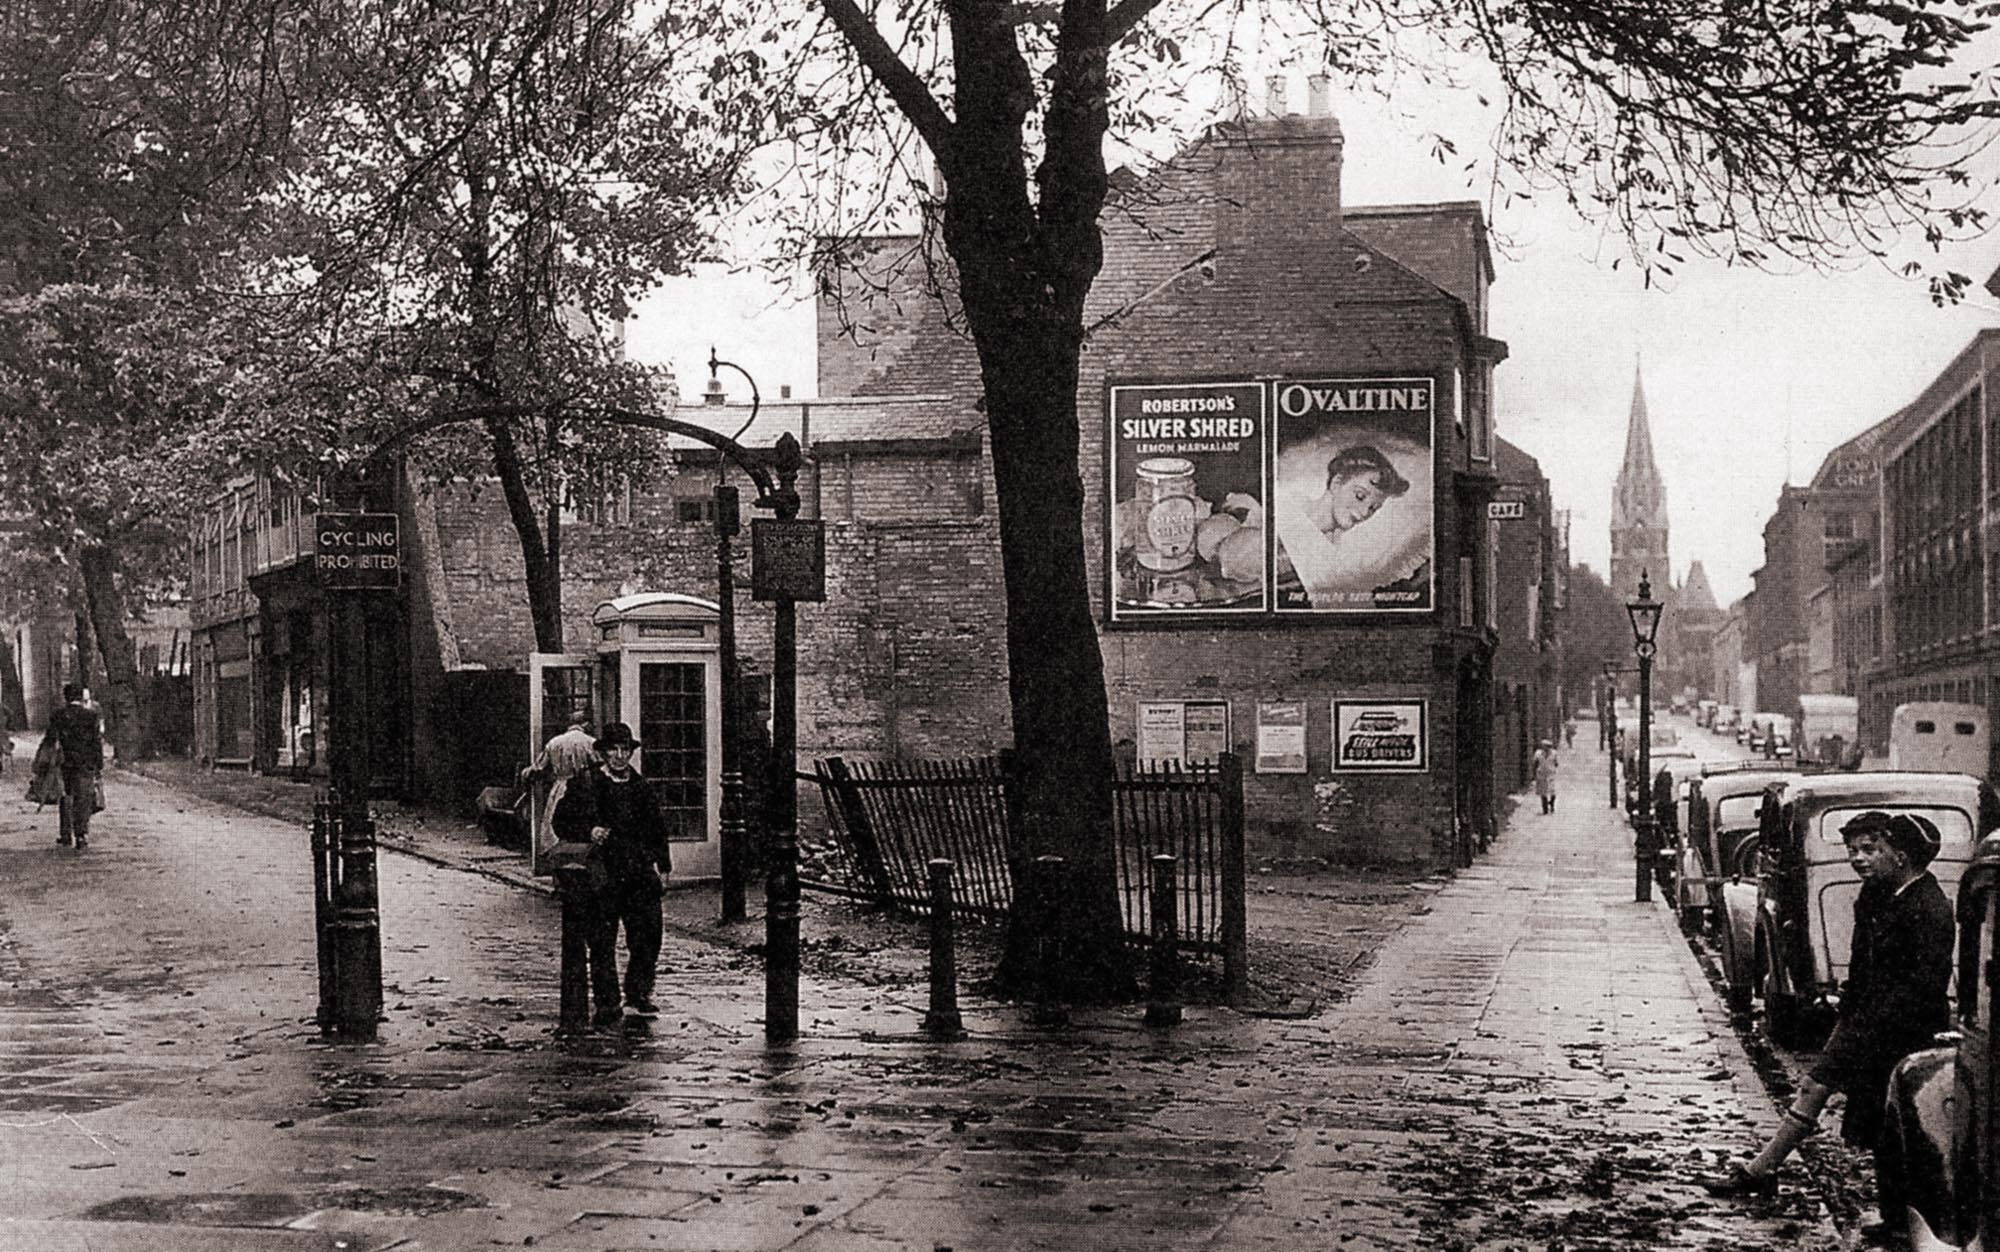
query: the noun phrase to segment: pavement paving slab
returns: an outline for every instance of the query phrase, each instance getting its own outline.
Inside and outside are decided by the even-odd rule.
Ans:
[[[1587,752],[1551,817],[1522,810],[1479,863],[1422,895],[1365,964],[1347,997],[1286,1018],[1191,1005],[1180,1028],[1145,1028],[1136,1006],[1078,1012],[1063,1030],[1033,1026],[1015,1006],[962,992],[970,1038],[946,1045],[916,1034],[926,1002],[920,975],[856,981],[814,966],[801,984],[805,1037],[785,1049],[765,1046],[756,934],[713,924],[713,891],[672,891],[659,1020],[571,1040],[555,1038],[554,908],[542,884],[509,857],[438,824],[387,839],[380,861],[386,1012],[379,1043],[350,1046],[324,1041],[309,1021],[315,993],[306,833],[277,783],[260,815],[117,772],[87,854],[55,850],[51,815],[0,805],[0,1252],[538,1248],[930,1252],[981,1249],[1623,1249],[1832,1249],[1838,1240],[1824,1212],[1797,1179],[1774,1201],[1722,1206],[1698,1191],[1693,1174],[1754,1144],[1775,1116],[1667,909],[1632,903],[1629,835],[1594,794]],[[1366,893],[1261,885],[1257,915],[1300,932],[1383,907]]]

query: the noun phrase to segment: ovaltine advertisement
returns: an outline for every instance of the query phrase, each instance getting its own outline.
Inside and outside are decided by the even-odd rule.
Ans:
[[[1268,612],[1265,530],[1265,388],[1255,381],[1117,386],[1109,388],[1110,434],[1107,446],[1110,511],[1109,600],[1112,620],[1130,621],[1163,614],[1246,614]]]
[[[1369,379],[1283,380],[1273,384],[1274,447],[1271,504],[1275,609],[1281,613],[1413,613],[1430,611],[1434,604],[1434,386],[1431,379]]]

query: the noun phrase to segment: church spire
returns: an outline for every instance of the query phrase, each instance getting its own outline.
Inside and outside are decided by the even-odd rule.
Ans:
[[[1640,366],[1636,364],[1624,456],[1615,490],[1613,528],[1640,524],[1665,530],[1666,518],[1664,487],[1654,456]]]
[[[1629,598],[1636,588],[1641,571],[1647,567],[1660,569],[1669,586],[1671,566],[1668,545],[1668,520],[1664,485],[1655,460],[1641,372],[1636,361],[1623,462],[1615,485],[1611,527],[1612,587],[1622,598]]]

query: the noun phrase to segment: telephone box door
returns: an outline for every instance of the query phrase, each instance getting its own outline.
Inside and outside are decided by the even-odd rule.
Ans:
[[[537,761],[549,739],[565,730],[578,714],[596,720],[598,711],[593,682],[597,658],[578,654],[531,653],[529,659],[530,688],[528,761]],[[538,777],[531,786],[529,797],[531,872],[541,873],[540,856],[555,839],[548,825],[551,781]]]

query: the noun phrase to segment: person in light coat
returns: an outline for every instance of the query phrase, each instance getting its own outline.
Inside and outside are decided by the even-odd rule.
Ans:
[[[1541,739],[1530,766],[1535,790],[1540,800],[1542,814],[1551,814],[1555,811],[1557,778],[1559,767],[1559,760],[1549,739]]]

